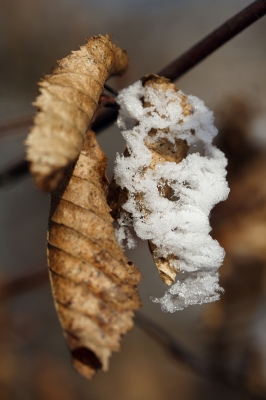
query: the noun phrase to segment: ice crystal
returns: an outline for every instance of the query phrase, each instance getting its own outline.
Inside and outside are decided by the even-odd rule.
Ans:
[[[120,216],[117,236],[121,245],[127,235],[127,227],[132,225],[136,233],[141,239],[150,240],[156,245],[156,257],[166,257],[172,255],[171,265],[178,271],[176,281],[166,292],[162,298],[152,298],[155,302],[160,303],[163,311],[174,312],[192,304],[199,304],[219,299],[218,270],[223,260],[225,253],[217,241],[211,238],[210,234],[209,214],[214,205],[227,198],[229,191],[225,177],[227,161],[223,153],[211,144],[218,131],[213,124],[213,114],[199,98],[190,95],[186,97],[193,111],[190,115],[183,116],[181,103],[183,92],[170,89],[165,91],[149,86],[144,87],[140,81],[121,91],[117,99],[120,106],[118,125],[126,142],[129,156],[117,155],[115,169],[115,178],[117,183],[128,192],[127,200],[122,206],[125,213]],[[152,154],[146,144],[159,138],[167,138],[168,142],[175,144],[176,139],[184,139],[194,152],[178,163],[172,162],[158,162],[154,168],[150,168],[152,160]],[[160,192],[160,186],[166,182],[173,192],[172,198],[163,197]],[[130,247],[134,246],[130,234],[127,239]],[[156,133],[154,138],[148,133],[152,130]],[[203,150],[202,154],[196,151],[200,146]],[[149,105],[144,107],[143,102]]]

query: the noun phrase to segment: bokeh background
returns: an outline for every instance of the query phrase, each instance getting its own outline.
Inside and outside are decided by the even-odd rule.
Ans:
[[[150,296],[161,296],[165,289],[159,279],[146,243],[139,243],[136,250],[128,252],[128,257],[134,261],[144,275],[140,290],[143,303],[142,313],[158,323],[186,348],[202,360],[208,360],[215,369],[219,365],[238,377],[236,384],[266,399],[266,303],[265,299],[266,241],[266,78],[266,18],[264,17],[233,39],[180,79],[177,84],[185,93],[199,96],[214,111],[220,134],[217,142],[229,157],[228,176],[232,189],[228,200],[217,207],[212,214],[213,234],[227,250],[227,256],[221,271],[221,283],[226,290],[221,301],[212,305],[194,306],[174,314],[163,314],[157,304],[151,303]],[[56,61],[84,43],[84,39],[93,35],[109,33],[130,56],[130,68],[124,77],[110,80],[110,85],[117,89],[127,86],[146,74],[158,71],[230,17],[252,2],[243,0],[112,0],[1,0],[0,9],[0,123],[33,113],[32,102],[38,93],[37,82],[43,75],[50,72]],[[98,374],[93,383],[87,382],[72,369],[70,359],[55,312],[47,275],[41,284],[22,294],[16,291],[7,299],[2,296],[0,312],[0,400],[150,400],[238,399],[249,398],[238,390],[199,376],[190,368],[172,358],[138,326],[123,339],[122,351],[112,357],[110,371]],[[0,287],[16,278],[33,272],[43,271],[46,265],[46,231],[50,197],[39,192],[33,186],[32,179],[28,176],[2,188],[0,194]],[[0,166],[2,170],[24,158],[23,142],[28,131],[26,127],[0,133]],[[117,129],[114,125],[99,135],[99,142],[109,159],[108,172],[110,178],[115,154],[123,149],[123,142]]]

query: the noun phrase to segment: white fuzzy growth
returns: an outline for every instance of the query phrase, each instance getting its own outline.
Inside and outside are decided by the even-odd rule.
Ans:
[[[118,225],[118,227],[115,231],[117,240],[121,247],[126,247],[129,249],[136,247],[136,241],[127,227],[132,225],[131,221],[127,214],[123,213],[121,213],[120,217],[117,221]]]
[[[196,274],[182,274],[183,276],[179,277],[178,281],[174,284],[171,287],[165,294],[161,299],[154,298],[153,301],[161,304],[161,307],[164,312],[173,312],[184,309],[187,306],[194,304],[201,304],[218,300],[220,296],[218,292],[222,290],[218,283],[218,274],[212,274],[204,272],[199,272]]]
[[[130,156],[116,155],[115,178],[120,187],[128,189],[128,199],[123,208],[128,214],[122,215],[119,220],[120,228],[116,231],[120,244],[127,238],[129,248],[133,246],[133,238],[127,235],[127,226],[133,225],[137,235],[141,238],[151,240],[157,247],[156,256],[166,257],[171,254],[179,259],[172,261],[172,265],[181,272],[177,277],[177,282],[170,287],[162,298],[152,300],[161,304],[163,311],[173,312],[192,304],[199,304],[219,299],[220,290],[217,271],[224,258],[224,251],[210,235],[209,214],[215,204],[227,198],[229,191],[225,177],[227,161],[223,153],[211,144],[217,130],[213,124],[213,115],[200,99],[193,96],[186,96],[193,109],[193,113],[187,116],[183,116],[180,97],[181,91],[176,92],[172,90],[164,91],[147,86],[143,88],[141,81],[120,92],[117,101],[120,105],[118,125],[126,142]],[[190,154],[179,163],[170,162],[158,163],[154,169],[144,169],[151,164],[152,154],[145,144],[147,140],[158,140],[159,137],[166,137],[168,141],[175,143],[175,139],[187,140],[188,145],[195,147],[202,143],[204,147],[204,156],[197,153]],[[166,182],[172,188],[176,201],[160,196],[158,186]],[[142,104],[141,98],[154,105],[145,109]],[[152,128],[157,130],[156,138],[151,138],[148,134]],[[141,206],[136,198],[137,194],[142,194]],[[161,130],[169,127],[168,134]],[[131,220],[125,215],[132,215]]]

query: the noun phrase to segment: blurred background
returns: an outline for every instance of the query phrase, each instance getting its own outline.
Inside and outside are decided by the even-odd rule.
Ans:
[[[229,158],[228,177],[231,187],[229,199],[215,208],[212,214],[213,236],[219,240],[227,253],[221,272],[221,284],[226,290],[220,302],[202,306],[193,306],[174,314],[163,314],[158,305],[151,302],[150,296],[162,296],[165,289],[159,278],[146,244],[140,242],[136,250],[128,252],[128,258],[134,261],[144,275],[140,290],[143,305],[142,312],[170,333],[178,342],[201,360],[207,360],[215,371],[221,368],[232,376],[237,389],[206,376],[200,376],[188,366],[172,358],[138,326],[123,339],[121,353],[113,355],[109,373],[98,373],[93,383],[87,382],[72,369],[69,355],[55,311],[47,276],[39,280],[39,285],[21,293],[16,288],[6,296],[2,295],[0,310],[0,400],[148,400],[241,399],[250,398],[238,388],[244,388],[260,398],[266,398],[266,279],[266,78],[266,18],[264,17],[221,48],[181,78],[177,83],[184,92],[200,97],[214,112],[220,132],[217,142]],[[246,0],[97,0],[2,0],[0,7],[0,123],[29,115],[35,111],[31,105],[38,93],[37,82],[45,74],[50,73],[56,62],[84,43],[86,37],[108,33],[129,53],[130,68],[124,77],[110,80],[109,84],[117,89],[127,86],[146,74],[158,71],[191,46],[251,2]],[[0,194],[0,286],[35,271],[42,273],[46,266],[46,232],[50,196],[37,192],[30,176],[2,188]],[[26,126],[0,133],[0,166],[2,170],[24,158],[23,142],[28,131]],[[114,125],[99,135],[99,143],[109,158],[108,173],[111,178],[115,153],[123,150],[123,142],[117,129]]]

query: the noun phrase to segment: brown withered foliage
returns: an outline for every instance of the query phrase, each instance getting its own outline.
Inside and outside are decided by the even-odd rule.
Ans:
[[[111,42],[109,35],[104,36],[100,35],[87,40],[86,45],[80,47],[79,51],[74,51],[68,56],[59,61],[57,66],[51,75],[47,75],[39,84],[41,93],[33,104],[39,109],[34,121],[34,125],[25,143],[27,147],[27,159],[30,163],[30,167],[37,187],[48,192],[55,189],[63,174],[63,169],[78,157],[87,130],[90,126],[93,116],[98,106],[98,102],[105,82],[111,75],[118,75],[124,72],[128,64],[128,55],[116,45]]]
[[[35,124],[26,142],[28,147],[27,158],[31,163],[31,170],[37,186],[43,190],[52,192],[52,196],[48,235],[48,262],[54,299],[59,318],[72,355],[74,366],[83,375],[90,380],[98,369],[107,370],[112,351],[119,351],[121,336],[133,327],[134,310],[140,308],[140,301],[137,290],[141,275],[136,268],[125,256],[116,239],[109,207],[106,200],[108,181],[106,175],[107,158],[98,145],[94,132],[86,129],[91,125],[105,81],[110,75],[122,73],[127,68],[128,60],[125,52],[111,42],[109,35],[89,38],[87,44],[61,61],[52,75],[48,75],[41,83],[41,93],[35,104],[40,110],[35,119]]]
[[[103,152],[99,148],[93,131],[89,131],[77,162],[66,171],[58,187],[52,194],[52,200],[48,238],[48,256],[51,280],[57,311],[73,357],[74,365],[81,374],[89,378],[99,369],[107,370],[111,352],[119,350],[121,335],[133,328],[133,310],[140,308],[140,301],[138,296],[137,287],[140,280],[140,275],[135,266],[126,259],[123,251],[117,243],[114,230],[105,195],[107,181],[105,176],[106,158]]]

